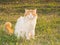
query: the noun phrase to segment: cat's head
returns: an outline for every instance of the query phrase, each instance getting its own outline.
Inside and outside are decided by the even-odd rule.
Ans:
[[[27,10],[29,9],[25,9],[25,13],[24,16],[27,16],[29,18],[33,18],[37,16],[36,10],[38,9],[31,10],[33,9]]]

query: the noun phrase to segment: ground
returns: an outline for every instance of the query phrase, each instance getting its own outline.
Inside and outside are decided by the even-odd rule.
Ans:
[[[54,3],[52,4],[47,4],[49,5],[45,4],[41,5],[42,4],[36,4],[34,5],[35,4],[31,5],[26,4],[24,5],[20,4],[22,5],[18,4],[12,4],[14,5],[11,4],[7,5],[6,3],[4,6],[4,4],[0,6],[0,45],[60,45],[60,12],[59,14],[60,10],[59,8],[55,8],[59,6],[59,3],[58,5]],[[36,27],[35,32],[36,33],[34,41],[32,38],[30,41],[29,41],[25,39],[19,38],[21,39],[17,39],[14,35],[9,35],[4,32],[4,25],[6,21],[7,21],[11,22],[13,26],[11,27],[14,29],[16,22],[19,17],[24,15],[24,9],[27,8],[29,9],[30,8],[34,9],[37,8],[37,12],[38,16]],[[54,6],[54,4],[55,4],[55,5]],[[47,7],[47,8],[46,9],[46,7]]]

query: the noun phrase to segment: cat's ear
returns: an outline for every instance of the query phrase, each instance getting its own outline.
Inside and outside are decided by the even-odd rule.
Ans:
[[[38,9],[34,9],[35,14],[37,10]]]
[[[29,11],[27,10],[29,9],[25,9],[25,12]]]
[[[28,11],[28,9],[25,9],[25,13],[24,15],[25,17]]]

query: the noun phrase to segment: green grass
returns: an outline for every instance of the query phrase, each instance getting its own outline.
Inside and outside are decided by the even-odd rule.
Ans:
[[[2,23],[0,23],[1,24],[0,37],[0,44],[3,45],[4,42],[4,45],[8,44],[9,45],[16,45],[14,44],[19,45],[19,44],[24,45],[60,45],[60,27],[59,29],[60,25],[60,16],[54,15],[38,15],[38,18],[36,27],[36,31],[35,40],[32,40],[32,39],[29,41],[28,41],[25,39],[18,39],[20,40],[16,39],[17,38],[13,35],[11,35],[11,36],[6,34],[3,30],[2,32],[4,25],[4,23],[9,20],[11,22],[12,22],[13,25],[15,25],[16,21],[19,16],[20,15],[16,15],[12,16],[14,15],[9,16],[5,15],[4,17],[4,15],[0,15],[0,19]],[[2,19],[2,17],[3,17],[3,18]],[[8,18],[8,19],[7,20],[7,18]]]
[[[0,45],[60,45],[60,15],[57,15],[57,12],[56,13],[53,12],[51,14],[49,14],[44,11],[43,12],[45,12],[45,13],[39,13],[37,12],[38,16],[35,32],[36,33],[35,38],[34,40],[32,39],[29,41],[25,39],[20,38],[20,39],[17,39],[14,34],[13,35],[9,35],[6,32],[4,32],[4,24],[5,24],[5,22],[7,22],[8,21],[11,22],[13,26],[13,29],[14,29],[17,20],[21,16],[23,16],[24,14],[23,12],[25,11],[23,10],[21,12],[19,11],[18,12],[16,10],[19,10],[19,9],[25,9],[25,8],[22,8],[23,6],[21,6],[21,8],[19,8],[19,6],[15,5],[12,6],[12,5],[10,5],[8,6],[6,5],[5,7],[4,6],[1,6],[0,8],[2,7],[2,11],[0,12]],[[39,7],[39,6],[37,8],[40,9],[40,11],[42,11]],[[45,10],[47,10],[47,12],[51,9],[47,10],[47,8]],[[44,10],[44,8],[41,7]],[[32,7],[34,9],[34,7]],[[39,10],[36,10],[39,11]],[[11,6],[9,7],[9,6]],[[14,7],[14,6],[16,6]],[[9,11],[11,11],[9,12]],[[28,6],[27,6],[28,7]],[[5,8],[6,7],[6,8]],[[30,7],[29,7],[30,8]],[[57,8],[56,8],[57,9]],[[52,10],[51,10],[52,11]],[[16,12],[15,11],[16,11]],[[59,12],[59,11],[58,12]]]

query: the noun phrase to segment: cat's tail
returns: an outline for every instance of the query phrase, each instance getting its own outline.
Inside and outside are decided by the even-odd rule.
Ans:
[[[14,32],[13,28],[12,30],[12,26],[11,22],[6,22],[5,25],[5,29],[6,33],[11,34],[15,33]]]

